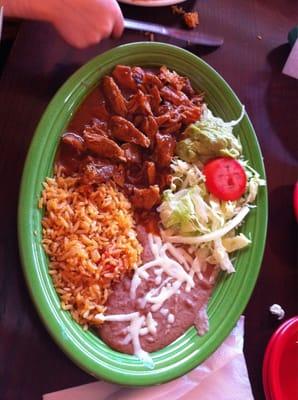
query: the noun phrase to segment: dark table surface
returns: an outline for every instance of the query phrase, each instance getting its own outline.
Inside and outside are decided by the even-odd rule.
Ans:
[[[287,318],[297,314],[297,300],[296,227],[292,207],[293,186],[297,177],[298,81],[280,73],[290,51],[287,41],[287,33],[298,21],[297,0],[201,0],[184,2],[185,9],[197,8],[200,13],[200,30],[224,36],[225,44],[217,50],[190,46],[191,51],[200,56],[218,71],[232,87],[245,105],[256,131],[263,152],[268,181],[269,203],[269,219],[267,243],[261,272],[251,299],[246,309],[245,354],[255,399],[263,399],[261,371],[265,347],[271,335],[280,323],[268,313],[270,304],[279,303],[285,308]],[[54,343],[39,319],[31,301],[24,281],[18,252],[17,231],[17,210],[19,186],[26,154],[36,126],[47,104],[63,82],[79,67],[91,58],[114,46],[127,42],[149,40],[143,33],[127,31],[120,40],[109,40],[83,51],[74,49],[65,44],[50,26],[36,22],[23,22],[2,74],[0,84],[0,175],[1,179],[0,218],[0,400],[17,399],[41,399],[42,394],[90,382],[95,380],[75,366]],[[179,25],[179,17],[172,15],[170,7],[148,9],[132,6],[122,6],[125,16],[172,25]],[[186,48],[184,43],[155,36],[155,40],[166,41]]]

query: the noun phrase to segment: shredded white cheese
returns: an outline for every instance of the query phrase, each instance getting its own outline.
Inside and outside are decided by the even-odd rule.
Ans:
[[[169,310],[165,308],[161,308],[160,311],[160,313],[164,316],[168,315],[169,311]]]
[[[153,319],[151,311],[147,314],[146,321],[148,327],[148,331],[152,334],[156,334],[157,329],[156,328],[158,324],[154,319]]]
[[[102,321],[118,321],[116,322],[130,321],[135,318],[139,316],[139,312],[133,312],[135,313],[123,314],[105,315],[101,313],[97,314],[95,317],[95,319]]]
[[[152,288],[142,297],[137,300],[141,309],[145,309],[147,304],[151,305],[151,312],[142,315],[140,312],[135,312],[126,314],[108,315],[98,314],[97,319],[103,321],[110,321],[129,322],[128,327],[123,331],[126,335],[122,342],[124,344],[132,343],[135,355],[146,364],[151,369],[154,365],[152,359],[148,353],[141,348],[140,337],[147,334],[156,335],[158,323],[152,316],[152,312],[156,312],[159,310],[160,314],[164,316],[169,324],[173,324],[175,320],[174,314],[170,313],[168,309],[163,308],[164,302],[174,295],[180,293],[181,286],[185,283],[185,290],[190,291],[194,286],[193,274],[201,274],[201,265],[197,255],[192,256],[183,249],[175,246],[167,242],[162,244],[161,237],[149,234],[148,238],[151,251],[154,257],[152,261],[148,262],[136,269],[131,282],[130,295],[131,299],[136,299],[137,293],[137,289],[143,279],[146,280],[150,277],[148,270],[152,267],[155,277],[154,282],[156,286]]]
[[[167,319],[168,323],[172,324],[173,322],[174,324],[175,318],[174,314],[170,313],[170,315],[169,313]]]
[[[169,290],[161,289],[163,293],[158,302],[161,306],[163,302],[177,292],[183,283],[187,283],[188,290],[195,286],[192,276],[188,274],[186,270],[180,265],[179,260],[183,266],[187,264],[187,268],[189,271],[190,267],[179,251],[179,250],[169,243],[162,244],[161,239],[157,236],[150,234],[148,236],[150,247],[155,259],[146,263],[142,266],[136,269],[131,284],[130,295],[132,299],[136,299],[136,292],[142,278],[147,279],[144,273],[147,270],[154,267],[160,267],[161,270],[173,280],[176,281]],[[157,303],[157,302],[152,295],[152,290],[146,294],[146,302]],[[167,252],[177,259],[176,260],[168,256]]]

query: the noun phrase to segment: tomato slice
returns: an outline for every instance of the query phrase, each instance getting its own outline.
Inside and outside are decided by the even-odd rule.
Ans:
[[[217,158],[210,161],[205,165],[203,171],[206,178],[206,186],[209,192],[210,192],[219,199],[227,201],[230,200],[237,200],[245,193],[247,181],[245,170],[238,161],[232,158],[225,157],[221,158]]]

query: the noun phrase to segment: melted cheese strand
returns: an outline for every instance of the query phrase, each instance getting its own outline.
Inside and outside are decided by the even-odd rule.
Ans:
[[[108,315],[98,314],[96,317],[102,321],[121,322],[130,321],[130,325],[124,331],[128,332],[124,339],[122,340],[122,344],[126,345],[131,342],[132,342],[134,353],[144,364],[150,368],[154,367],[153,361],[149,354],[142,349],[140,343],[140,336],[145,335],[152,331],[156,331],[156,327],[157,323],[153,318],[151,313],[148,313],[146,317],[138,312],[133,312],[135,313]]]
[[[141,282],[141,276],[145,270],[149,269],[149,268],[157,266],[161,266],[161,263],[162,259],[158,258],[154,260],[144,264],[144,265],[136,269],[131,282],[130,295],[131,299],[135,299],[136,297],[136,292],[137,288]]]
[[[164,273],[165,273],[174,279],[180,282],[178,289],[185,281],[187,285],[188,292],[194,285],[193,277],[185,271],[185,269],[178,263],[180,262],[190,270],[190,266],[179,251],[179,250],[169,243],[166,243],[160,246],[161,240],[159,237],[149,234],[148,237],[150,248],[152,253],[156,258],[153,260],[146,263],[135,271],[131,284],[130,295],[132,299],[136,299],[136,292],[142,278],[144,279],[148,278],[143,273],[148,269],[154,267],[161,267]],[[171,291],[172,294],[164,296],[164,301],[176,292]],[[179,261],[177,261],[167,255],[167,251]],[[148,297],[152,298],[152,292],[149,294],[144,297],[148,300]],[[162,292],[165,294],[165,291]]]
[[[126,345],[130,343],[132,339],[130,332],[129,334],[125,335],[127,336],[120,342],[124,345]]]
[[[140,340],[140,333],[142,326],[143,325],[145,321],[145,317],[144,316],[140,316],[135,318],[131,321],[130,328],[129,328],[132,340],[132,342],[134,350],[134,354],[150,368],[154,368],[154,364],[152,359],[148,353],[144,351],[141,347]]]
[[[184,250],[183,249],[175,248],[171,243],[167,243],[164,245],[164,249],[170,253],[180,264],[184,265],[187,271],[189,271],[190,268],[188,263],[189,259],[188,260],[185,258],[185,254],[180,250]]]
[[[148,329],[151,334],[156,334],[157,330],[156,328],[158,324],[153,318],[151,313],[150,311],[147,315],[146,320],[146,324],[147,322]]]
[[[135,313],[123,314],[116,314],[110,315],[98,314],[94,317],[98,320],[105,321],[114,321],[119,322],[130,321],[135,318],[139,316],[139,312],[133,312]]]
[[[174,314],[170,314],[172,313],[168,314],[168,315],[167,319],[168,323],[173,324],[175,320],[175,318]]]
[[[148,300],[149,302],[153,303],[153,305],[150,309],[154,312],[158,310],[162,307],[163,303],[173,295],[177,293],[182,284],[180,281],[176,281],[171,287],[167,288],[163,287],[160,294],[158,296],[154,297],[149,297]]]

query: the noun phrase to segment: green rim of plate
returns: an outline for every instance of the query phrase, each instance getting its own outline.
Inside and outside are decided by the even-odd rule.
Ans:
[[[228,121],[239,117],[241,110],[241,103],[232,90],[220,75],[204,61],[189,52],[175,46],[159,43],[142,42],[119,46],[96,57],[82,67],[66,81],[51,101],[41,119],[35,132],[27,157],[22,178],[18,212],[18,231],[20,252],[24,273],[31,296],[39,314],[52,337],[64,352],[81,368],[95,377],[125,385],[142,386],[162,383],[177,378],[197,366],[212,353],[222,343],[234,326],[245,307],[252,293],[261,265],[265,243],[267,223],[267,191],[265,187],[260,188],[256,203],[257,207],[252,209],[241,229],[242,232],[252,237],[252,246],[238,253],[235,260],[236,273],[229,276],[222,274],[208,305],[210,328],[206,335],[199,337],[193,327],[174,342],[163,349],[152,354],[155,365],[154,369],[148,369],[134,356],[123,354],[112,350],[91,331],[86,332],[75,322],[71,318],[69,313],[61,310],[59,301],[48,272],[48,261],[41,244],[41,226],[42,212],[37,206],[45,177],[53,175],[53,163],[60,136],[83,99],[96,85],[103,75],[109,73],[116,64],[131,64],[145,66],[154,66],[165,65],[190,78],[194,87],[206,92],[206,102],[213,112]],[[265,173],[259,145],[253,128],[247,115],[235,129],[235,134],[241,138],[245,156],[264,179]]]

